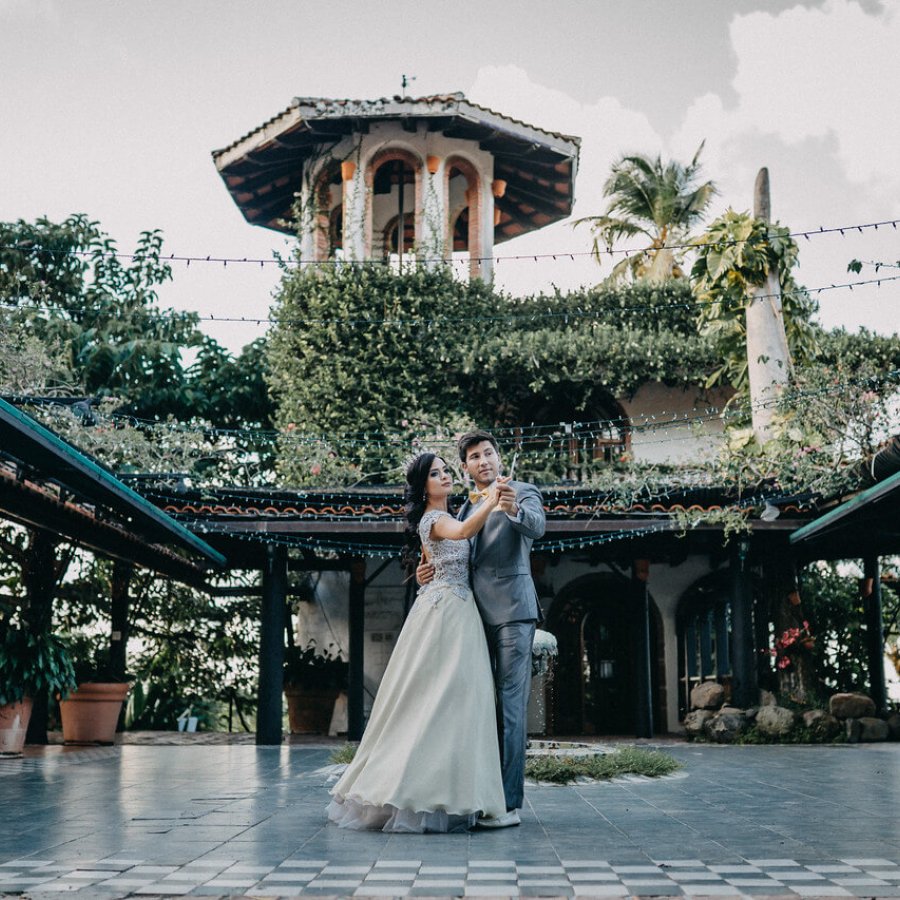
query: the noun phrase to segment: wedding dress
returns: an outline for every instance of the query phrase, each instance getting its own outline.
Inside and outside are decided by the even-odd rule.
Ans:
[[[401,631],[382,680],[361,742],[355,757],[331,792],[334,798],[326,809],[329,819],[342,827],[414,833],[460,831],[472,827],[479,815],[500,816],[506,812],[499,759],[493,680],[483,626],[469,584],[469,543],[465,540],[431,540],[431,526],[444,512],[434,510],[423,515],[418,531],[435,569],[435,579],[421,590]]]

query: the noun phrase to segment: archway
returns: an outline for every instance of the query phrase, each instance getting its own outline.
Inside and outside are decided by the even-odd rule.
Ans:
[[[576,579],[559,592],[548,613],[547,628],[558,637],[559,651],[549,701],[550,727],[555,735],[634,734],[636,729],[637,694],[635,665],[638,623],[637,608],[630,600],[631,581],[623,575],[608,571],[590,574]],[[662,631],[658,612],[651,599],[650,644],[655,654],[659,654],[659,637]],[[651,686],[655,716],[659,716],[659,666],[652,665]]]
[[[366,170],[366,185],[371,199],[367,206],[366,249],[368,257],[388,261],[400,268],[407,263],[414,264],[416,247],[421,237],[420,213],[422,205],[422,163],[416,155],[402,148],[393,147],[383,149],[374,155]]]

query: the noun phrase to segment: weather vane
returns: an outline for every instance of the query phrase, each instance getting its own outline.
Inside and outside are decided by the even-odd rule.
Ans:
[[[404,98],[406,95],[406,90],[410,82],[416,80],[416,76],[408,76],[404,73],[401,77],[401,81],[402,95]]]

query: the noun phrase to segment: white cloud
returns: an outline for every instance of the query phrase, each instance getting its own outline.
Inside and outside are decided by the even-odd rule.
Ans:
[[[900,169],[895,165],[900,149],[900,131],[891,107],[893,90],[900,84],[900,17],[891,9],[868,15],[854,0],[830,0],[820,8],[796,7],[777,15],[759,12],[733,18],[729,33],[738,64],[732,86],[737,100],[728,106],[715,91],[695,99],[671,143],[675,157],[685,158],[703,137],[707,140],[705,167],[722,189],[721,206],[749,209],[756,172],[763,164],[771,169],[773,216],[796,230],[885,220],[900,217]],[[893,261],[900,257],[896,232],[884,229],[801,242],[800,279],[810,287],[855,280],[845,269],[851,258]],[[822,294],[821,320],[827,325],[865,326],[892,333],[898,326],[896,303],[887,292],[873,289]]]
[[[625,107],[615,97],[602,97],[592,104],[583,104],[559,90],[535,83],[523,69],[513,65],[481,67],[467,97],[505,115],[520,119],[541,128],[577,136],[583,139],[576,185],[575,217],[599,213],[606,206],[601,191],[613,161],[624,153],[636,151],[655,155],[661,151],[662,140],[645,115]],[[599,282],[605,273],[589,257],[572,260],[534,262],[530,261],[501,263],[496,270],[496,283],[516,294],[534,293],[542,286],[553,284],[565,288]],[[570,223],[559,223],[497,248],[497,256],[590,250],[591,240],[586,226],[573,231]]]

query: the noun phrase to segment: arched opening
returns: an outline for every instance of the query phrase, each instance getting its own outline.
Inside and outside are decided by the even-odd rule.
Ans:
[[[578,578],[560,592],[552,604],[547,617],[547,628],[557,637],[559,652],[549,694],[550,728],[555,735],[635,734],[638,702],[634,649],[638,642],[639,612],[637,605],[629,602],[631,586],[628,578],[612,572],[600,572]],[[659,613],[651,599],[650,645],[658,659],[662,629]],[[651,672],[654,719],[663,721],[659,707],[659,667],[654,665]]]
[[[712,680],[722,684],[725,689],[726,701],[730,700],[733,680],[732,657],[733,649],[730,570],[720,570],[702,577],[684,592],[679,602],[677,614],[677,631],[679,655],[679,714],[682,719],[690,710],[690,691],[699,683]],[[768,647],[768,625],[765,615],[755,614],[753,623],[754,643],[756,647]],[[764,679],[769,665],[767,656],[760,655],[757,667],[759,677]],[[754,595],[761,589],[758,585],[754,590]]]
[[[367,170],[366,178],[371,200],[368,206],[367,253],[371,258],[387,260],[396,270],[415,265],[416,246],[420,239],[421,179],[421,161],[411,153],[400,148],[387,148],[374,156]]]
[[[587,481],[593,472],[615,462],[630,450],[630,420],[620,405],[613,398],[601,396],[584,406],[577,406],[565,396],[569,391],[562,390],[556,397],[536,396],[524,397],[518,405],[519,435],[517,443],[523,453],[528,453],[531,468],[541,459],[545,460],[546,478],[578,483]],[[557,423],[555,428],[542,428],[538,431],[530,428],[530,423]]]
[[[481,180],[475,167],[470,161],[458,156],[451,156],[445,163],[445,191],[447,215],[445,245],[448,249],[455,272],[461,277],[479,277],[481,273],[481,231],[480,227],[483,201]]]

